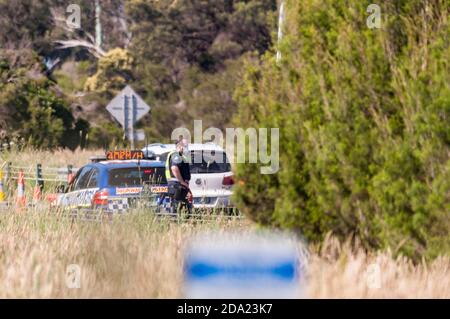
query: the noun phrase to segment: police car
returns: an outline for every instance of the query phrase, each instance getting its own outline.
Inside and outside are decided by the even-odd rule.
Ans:
[[[142,151],[112,151],[107,153],[104,159],[95,160],[91,163],[84,166],[78,170],[75,176],[63,193],[58,195],[56,206],[72,212],[78,212],[81,210],[99,210],[110,213],[122,213],[142,202],[146,203],[151,206],[155,203],[155,199],[150,196],[147,198],[142,195],[147,192],[156,196],[156,200],[162,194],[167,193],[168,189],[165,174],[165,165],[162,161],[146,160]]]
[[[232,169],[228,158],[224,149],[217,145],[212,143],[207,143],[203,144],[197,143],[193,143],[188,145],[191,153],[191,162],[190,164],[191,178],[189,185],[193,196],[193,204],[194,208],[206,208],[210,209],[223,208],[232,208],[233,206],[230,199],[232,195],[232,188],[234,184]],[[146,146],[142,151],[146,154],[151,154],[158,161],[165,162],[169,153],[175,150],[175,144],[166,144],[157,143]]]

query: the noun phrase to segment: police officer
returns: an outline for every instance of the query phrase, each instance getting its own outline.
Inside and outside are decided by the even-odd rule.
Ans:
[[[169,188],[169,192],[173,195],[175,200],[178,201],[186,202],[186,198],[190,191],[189,186],[189,182],[191,178],[189,162],[190,162],[190,154],[188,146],[188,143],[186,139],[180,139],[176,144],[176,150],[169,153],[166,160],[166,169],[165,173]]]

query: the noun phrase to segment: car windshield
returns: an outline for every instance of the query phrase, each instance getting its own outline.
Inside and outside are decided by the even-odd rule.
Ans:
[[[165,171],[164,167],[132,167],[130,168],[123,168],[113,169],[109,171],[109,185],[114,186],[124,187],[129,186],[141,186],[144,184],[166,184]]]
[[[191,162],[190,167],[191,173],[197,174],[204,173],[223,173],[231,171],[231,166],[225,153],[221,151],[191,151]]]

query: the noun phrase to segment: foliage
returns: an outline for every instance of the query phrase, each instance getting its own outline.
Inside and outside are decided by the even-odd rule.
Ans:
[[[126,144],[123,140],[123,132],[121,128],[114,124],[109,122],[104,121],[100,123],[100,125],[92,127],[89,133],[89,142],[88,142],[90,146],[102,147],[104,149],[119,147],[126,145]]]
[[[49,30],[52,26],[52,22],[48,0],[41,1],[29,0],[16,1],[0,0],[0,11],[2,14],[0,18],[0,41],[2,49],[18,49],[31,48],[39,52],[43,52],[49,49],[49,42],[46,37]]]
[[[142,123],[151,134],[149,138],[164,140],[169,138],[173,129],[180,126],[192,126],[192,119],[201,119],[205,121],[205,125],[223,128],[230,124],[230,120],[236,109],[236,105],[232,98],[233,92],[239,83],[243,62],[247,53],[256,51],[261,55],[271,44],[270,32],[273,28],[273,14],[276,9],[276,0],[263,0],[239,1],[235,0],[165,1],[152,2],[139,0],[127,1],[127,12],[132,22],[130,29],[134,35],[129,49],[135,60],[135,67],[133,71],[136,81],[133,86],[153,107],[151,117],[145,118]]]
[[[92,128],[89,145],[101,147],[104,140],[94,140],[92,136],[106,136],[110,133],[103,123],[115,123],[104,109],[109,100],[127,84],[132,86],[152,108],[150,116],[145,117],[137,124],[146,131],[148,139],[154,141],[167,141],[175,127],[192,125],[192,119],[205,119],[205,125],[223,128],[227,126],[237,106],[231,96],[239,83],[244,57],[250,52],[264,53],[271,45],[271,32],[274,28],[276,0],[192,0],[182,1],[102,0],[100,20],[102,29],[100,50],[94,50],[85,44],[94,44],[96,33],[95,2],[88,0],[75,0],[71,2],[81,7],[81,29],[69,29],[64,21],[68,16],[66,0],[27,0],[16,2],[0,0],[0,42],[4,48],[15,50],[30,50],[39,56],[39,74],[50,81],[49,87],[62,93],[76,121],[90,122]],[[14,135],[25,129],[20,121],[14,125]],[[23,100],[22,115],[28,112],[27,100]],[[22,65],[25,70],[35,67],[34,62]],[[60,44],[70,42],[66,49],[60,49]],[[0,121],[6,121],[8,116],[0,114]],[[41,113],[32,115],[40,117],[45,116]],[[23,79],[28,78],[30,74],[25,74]],[[57,142],[58,147],[66,144]],[[225,112],[224,117],[218,112]]]
[[[49,148],[60,146],[72,146],[73,138],[79,133],[74,129],[87,129],[80,121],[76,122],[64,98],[58,95],[52,82],[48,80],[42,72],[39,58],[27,49],[19,52],[0,51],[0,77],[2,81],[0,85],[0,108],[2,116],[1,128],[9,137],[17,135],[25,139],[28,145],[36,147]]]
[[[391,247],[396,253],[400,252],[416,258],[450,252],[450,128],[448,121],[450,116],[449,25],[448,17],[449,7],[447,1],[385,1],[381,7],[382,29],[369,29],[366,25],[368,1],[353,1],[349,3],[333,0],[311,1],[287,1],[286,36],[281,44],[282,60],[278,65],[272,55],[267,55],[260,65],[253,63],[248,65],[244,84],[235,95],[240,106],[235,124],[240,127],[280,127],[280,171],[274,175],[259,176],[258,165],[238,165],[237,176],[241,181],[237,189],[236,200],[241,208],[254,219],[262,223],[297,229],[310,241],[321,241],[329,231],[343,239],[351,235],[362,241],[366,248]]]
[[[85,84],[86,91],[95,91],[102,93],[109,92],[110,96],[114,96],[113,93],[117,93],[133,78],[131,73],[133,60],[127,51],[120,48],[116,48],[107,52],[104,57],[101,57],[98,61],[97,73],[88,78]]]
[[[80,92],[83,92],[89,73],[90,65],[89,61],[84,61],[76,62],[78,61],[69,60],[62,65],[60,69],[54,71],[52,75],[56,82],[63,92],[67,95],[75,95]]]

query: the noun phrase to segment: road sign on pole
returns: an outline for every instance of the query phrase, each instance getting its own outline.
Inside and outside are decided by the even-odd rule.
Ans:
[[[135,133],[134,132],[134,124],[150,111],[150,106],[147,105],[142,99],[130,86],[126,86],[107,106],[106,108],[112,115],[121,125],[123,127],[125,136],[130,140],[131,144],[131,148],[135,149],[134,148]]]

